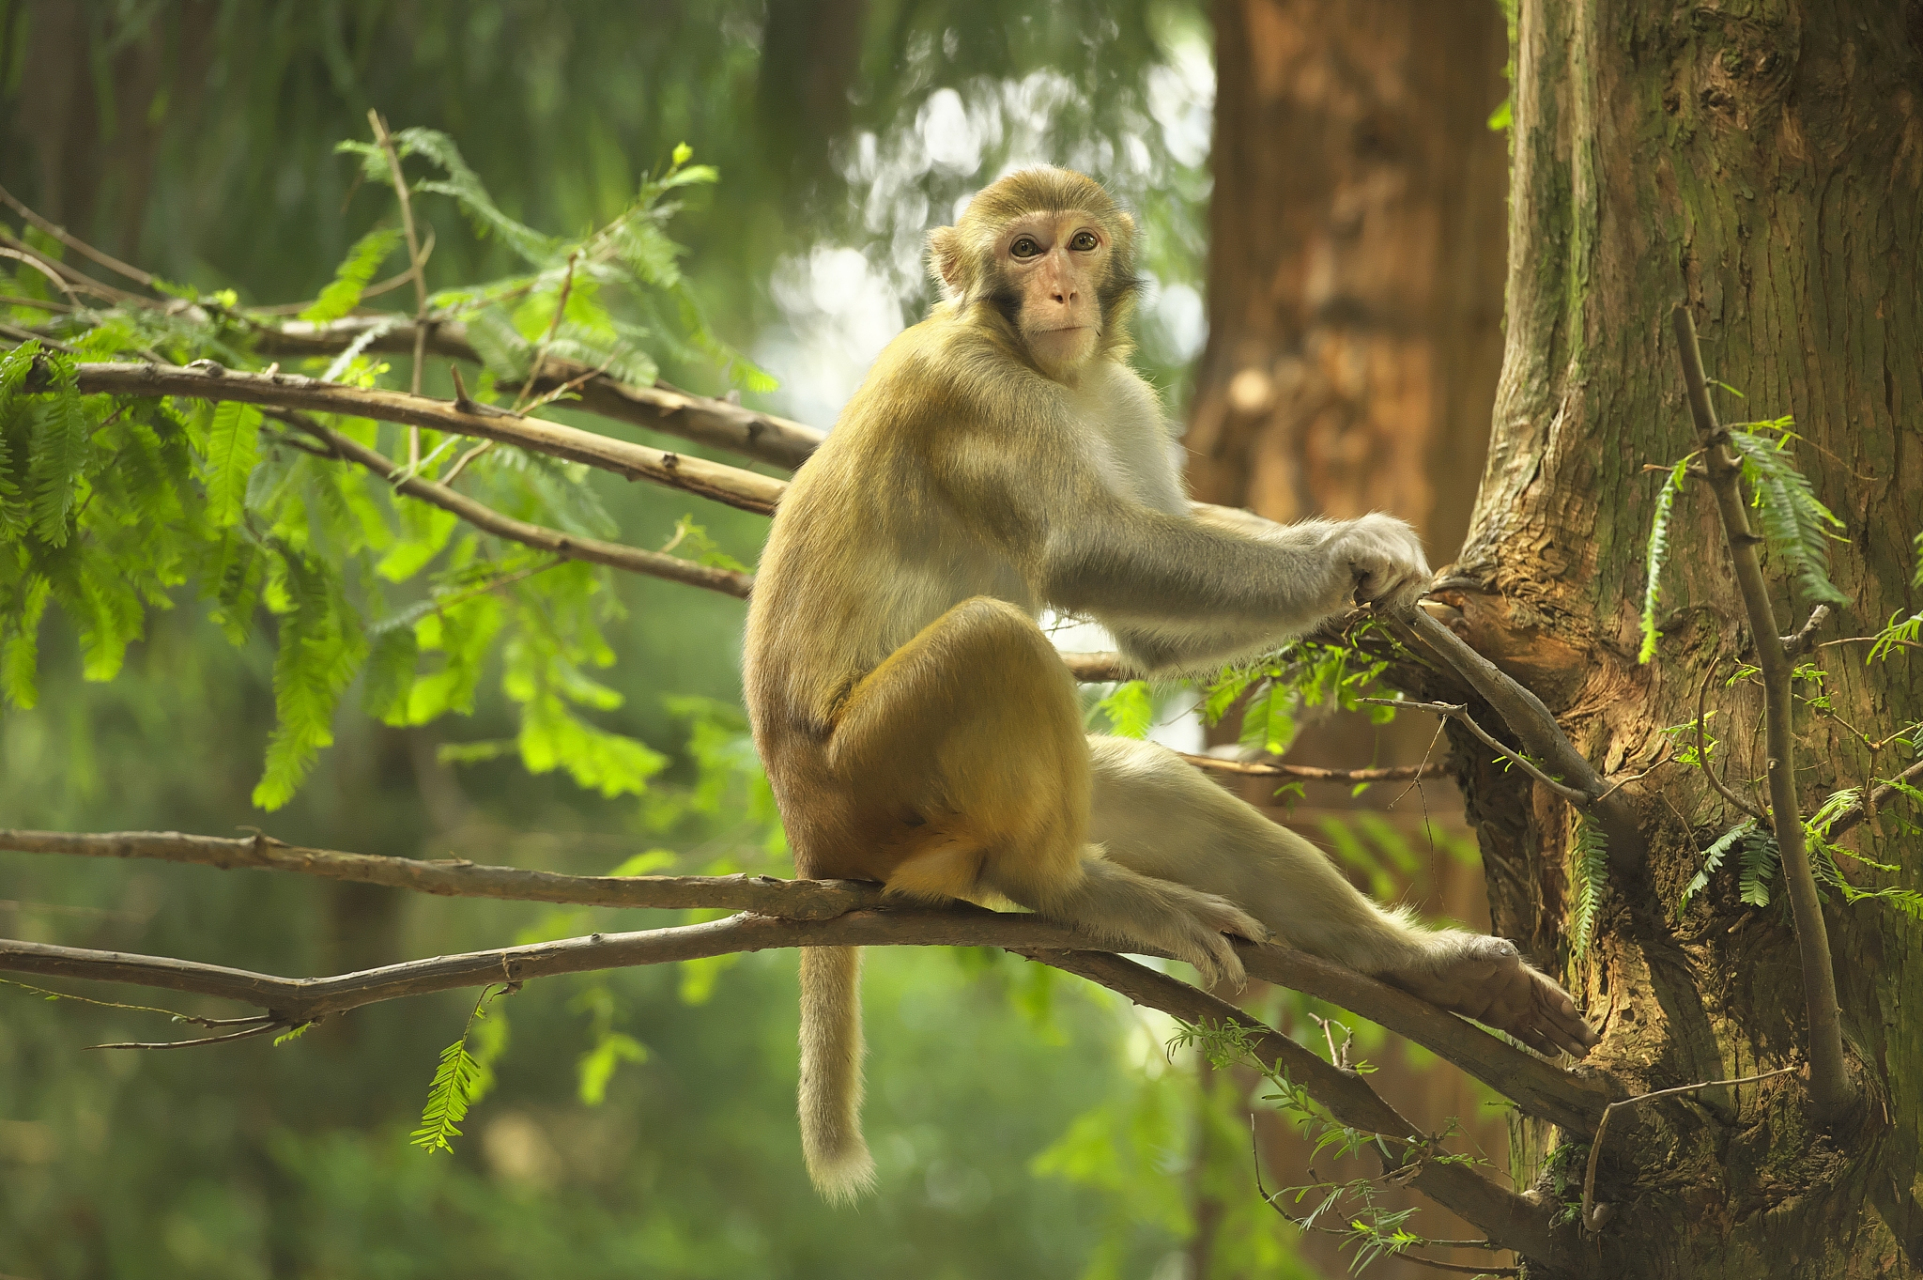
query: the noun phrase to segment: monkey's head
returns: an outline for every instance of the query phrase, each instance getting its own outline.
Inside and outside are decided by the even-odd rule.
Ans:
[[[974,196],[955,226],[938,228],[929,235],[931,266],[949,304],[958,310],[982,305],[999,314],[1013,329],[1035,365],[1051,377],[1066,377],[1098,356],[1121,357],[1128,349],[1127,323],[1139,283],[1134,264],[1134,222],[1097,183],[1084,175],[1059,168],[1039,167],[1010,173]]]

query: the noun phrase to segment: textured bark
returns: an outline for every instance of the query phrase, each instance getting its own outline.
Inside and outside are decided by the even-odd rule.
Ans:
[[[1388,510],[1417,524],[1437,561],[1459,546],[1468,521],[1500,365],[1506,145],[1485,123],[1503,96],[1504,23],[1491,0],[1361,0],[1337,5],[1296,0],[1217,0],[1215,14],[1218,79],[1209,294],[1210,334],[1188,432],[1190,482],[1200,500],[1248,507],[1276,520]],[[1406,1114],[1435,1130],[1455,1116],[1465,1129],[1456,1149],[1482,1150],[1500,1169],[1508,1139],[1503,1124],[1455,1071],[1418,1068],[1395,1045],[1369,1055],[1380,1070],[1369,1079]],[[1413,715],[1380,733],[1359,716],[1333,719],[1305,731],[1289,754],[1290,763],[1343,767],[1416,764],[1429,748],[1435,725]],[[1403,891],[1427,913],[1488,925],[1479,874],[1443,855]],[[1320,818],[1387,804],[1409,785],[1397,782],[1352,800],[1345,788],[1317,786],[1282,819],[1312,839],[1324,839]],[[1420,815],[1463,831],[1455,787],[1431,781],[1386,816],[1421,850]],[[1297,1182],[1310,1153],[1291,1125],[1261,1125],[1266,1162],[1284,1182]],[[1303,1238],[1302,1255],[1332,1275],[1344,1274],[1351,1259],[1329,1236]],[[1435,1238],[1472,1238],[1477,1232],[1439,1209],[1425,1209],[1413,1228]],[[1403,1261],[1379,1261],[1367,1273],[1388,1280],[1439,1274]],[[1460,1264],[1505,1262],[1483,1251],[1425,1251]],[[1268,803],[1277,781],[1251,780],[1242,791],[1252,803]]]
[[[1469,641],[1538,693],[1601,772],[1630,773],[1663,757],[1663,728],[1693,720],[1699,685],[1747,643],[1712,500],[1697,486],[1678,502],[1664,596],[1673,613],[1654,665],[1635,665],[1644,544],[1660,477],[1642,473],[1694,449],[1667,313],[1679,299],[1693,306],[1710,375],[1744,392],[1719,403],[1727,420],[1796,415],[1799,464],[1846,526],[1849,545],[1832,545],[1833,577],[1853,601],[1818,641],[1873,632],[1895,610],[1916,610],[1909,539],[1923,526],[1923,306],[1917,286],[1923,265],[1923,8],[1908,0],[1835,6],[1810,0],[1719,6],[1521,3],[1505,358],[1487,464],[1454,593]],[[1848,908],[1833,899],[1826,910],[1860,1111],[1828,1134],[1814,1127],[1797,1077],[1642,1106],[1601,1155],[1598,1197],[1623,1209],[1600,1234],[1583,1238],[1565,1274],[1590,1276],[1821,1277],[1916,1275],[1923,1261],[1917,1154],[1923,1113],[1923,926],[1875,903]],[[1698,771],[1670,763],[1624,788],[1650,844],[1646,863],[1614,867],[1596,945],[1577,963],[1564,944],[1570,815],[1564,803],[1491,767],[1465,779],[1487,864],[1496,926],[1541,954],[1562,948],[1571,981],[1606,1034],[1591,1062],[1633,1092],[1768,1070],[1802,1059],[1806,1027],[1795,945],[1783,904],[1745,908],[1727,868],[1683,911],[1676,904],[1705,844],[1735,821]],[[1923,669],[1913,657],[1865,668],[1860,644],[1817,649],[1837,716],[1876,739],[1923,715]],[[1906,764],[1892,746],[1873,758],[1838,720],[1798,721],[1801,806]],[[1709,699],[1739,793],[1761,796],[1760,691],[1712,680]],[[1860,827],[1844,843],[1905,870],[1894,876],[1845,863],[1861,886],[1919,883],[1917,841]],[[1777,573],[1776,611],[1786,631],[1803,620]]]

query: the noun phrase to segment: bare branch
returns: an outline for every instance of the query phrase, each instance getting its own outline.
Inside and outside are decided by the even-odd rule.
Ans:
[[[1687,397],[1726,537],[1726,544],[1749,626],[1765,694],[1765,730],[1771,819],[1783,867],[1799,949],[1809,1024],[1810,1092],[1819,1121],[1832,1123],[1848,1108],[1856,1092],[1847,1072],[1840,1027],[1840,1013],[1826,928],[1806,847],[1796,787],[1790,658],[1779,631],[1741,490],[1739,463],[1711,405],[1692,316],[1686,306],[1678,305],[1672,316]]]
[[[543,420],[516,416],[471,403],[465,408],[451,402],[396,391],[357,388],[291,374],[254,374],[229,370],[208,360],[184,368],[150,363],[83,363],[77,366],[77,383],[82,393],[139,396],[169,395],[220,401],[238,401],[276,408],[362,416],[496,441],[609,470],[630,479],[642,478],[764,515],[771,513],[785,487],[781,480]]]
[[[155,277],[91,246],[35,212],[1,186],[0,199],[33,226],[97,264],[146,287],[152,287]]]
[[[0,829],[0,849],[26,853],[155,860],[228,869],[268,869],[454,897],[478,897],[619,908],[704,908],[743,911],[800,920],[826,919],[881,902],[880,888],[863,881],[789,880],[743,875],[716,877],[652,876],[627,877],[581,876],[478,864],[464,860],[428,861],[318,849],[286,844],[267,835],[227,838],[168,832],[73,833]]]
[[[1796,632],[1781,638],[1786,656],[1792,660],[1800,656],[1811,647],[1814,635],[1829,617],[1832,609],[1826,604],[1817,604],[1805,623]]]
[[[1360,698],[1362,703],[1433,713],[1455,720],[1500,755],[1516,764],[1537,781],[1571,803],[1581,806],[1589,803],[1591,796],[1550,776],[1529,759],[1505,746],[1477,724],[1468,711],[1468,705],[1380,698]]]
[[[1583,1187],[1581,1220],[1585,1228],[1592,1233],[1600,1231],[1613,1216],[1613,1205],[1594,1203],[1594,1187],[1598,1161],[1609,1120],[1618,1109],[1626,1109],[1654,1099],[1723,1086],[1734,1086],[1761,1081],[1793,1072],[1796,1067],[1786,1067],[1737,1078],[1705,1082],[1663,1089],[1611,1102],[1605,1109],[1592,1138]]]
[[[1379,1096],[1358,1073],[1335,1066],[1230,1003],[1113,953],[1083,951],[1055,954],[1012,948],[1112,989],[1140,1005],[1151,1006],[1193,1025],[1236,1023],[1242,1027],[1261,1058],[1303,1088],[1341,1124],[1406,1141],[1418,1148],[1425,1144],[1421,1131]],[[1412,1170],[1409,1183],[1486,1232],[1495,1244],[1547,1261],[1557,1252],[1545,1210],[1461,1164],[1430,1163],[1416,1150],[1385,1162]]]
[[[825,437],[821,431],[794,421],[744,408],[728,401],[689,394],[661,383],[648,388],[622,382],[581,363],[549,355],[531,386],[542,395],[576,382],[580,409],[615,420],[714,446],[766,463],[791,469],[800,466]],[[387,326],[365,349],[392,354],[412,353],[417,339],[416,327],[387,316],[354,316],[327,323],[294,322],[260,328],[255,346],[262,354],[282,356],[336,356],[371,328]],[[460,321],[438,320],[430,324],[424,341],[427,351],[453,359],[482,363]]]
[[[1342,770],[1274,762],[1253,762],[1182,752],[1182,757],[1203,770],[1251,776],[1280,777],[1298,780],[1354,784],[1374,782],[1405,781],[1447,776],[1447,767],[1439,763],[1427,763],[1416,766],[1396,766]]]
[[[289,846],[264,835],[227,839],[167,832],[72,833],[0,830],[0,849],[31,853],[151,859],[224,868],[272,869],[448,896],[482,897],[604,907],[720,908],[804,922],[825,920],[884,904],[879,887],[865,882],[784,880],[765,877],[575,876],[455,861],[433,862]],[[1577,1133],[1591,1130],[1607,1097],[1598,1085],[1561,1070],[1404,991],[1326,960],[1283,946],[1238,944],[1249,974],[1328,1000],[1403,1035],[1455,1063],[1529,1112]],[[1090,940],[1032,916],[987,914],[969,909],[957,918],[1041,931],[1017,935],[1036,947],[1092,945]],[[992,936],[970,936],[962,944],[1002,945]],[[944,936],[898,939],[921,944],[940,944]]]
[[[453,513],[470,524],[496,536],[578,560],[706,588],[745,600],[753,583],[751,575],[532,524],[509,517],[449,487],[409,474],[377,451],[298,413],[286,413],[281,419],[327,445],[333,454],[361,465],[391,482],[397,491]]]

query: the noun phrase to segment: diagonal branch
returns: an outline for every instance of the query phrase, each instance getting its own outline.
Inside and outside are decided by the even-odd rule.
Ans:
[[[265,1009],[277,1025],[299,1025],[377,1002],[497,982],[520,983],[534,978],[793,946],[990,945],[1013,950],[1089,978],[1133,1000],[1192,1022],[1235,1020],[1250,1030],[1262,1053],[1278,1063],[1341,1123],[1421,1144],[1420,1132],[1352,1072],[1332,1066],[1224,1001],[1115,955],[1084,951],[1092,940],[1065,926],[1024,915],[968,909],[923,909],[861,910],[827,920],[803,921],[742,914],[716,922],[634,933],[605,934],[415,961],[326,978],[293,979],[178,959],[0,940],[0,970],[69,978],[114,981],[240,1001]],[[1544,1212],[1461,1165],[1432,1163],[1418,1156],[1410,1160],[1412,1184],[1483,1229],[1497,1242],[1543,1258],[1554,1248]]]
[[[538,419],[510,415],[473,402],[445,401],[398,391],[360,388],[277,372],[257,374],[229,370],[211,361],[199,361],[187,368],[149,363],[83,363],[77,366],[77,383],[81,393],[132,396],[168,395],[218,401],[236,401],[274,408],[360,416],[496,441],[608,470],[630,479],[645,479],[759,514],[771,514],[785,486],[782,481],[748,471]]]
[[[1782,863],[1798,945],[1809,1027],[1810,1093],[1819,1121],[1835,1122],[1855,1096],[1844,1056],[1838,1000],[1826,928],[1806,846],[1795,782],[1795,745],[1792,719],[1791,660],[1776,621],[1756,544],[1761,540],[1751,531],[1741,487],[1741,469],[1710,401],[1693,319],[1687,308],[1680,305],[1672,312],[1687,399],[1705,457],[1709,485],[1714,493],[1739,594],[1743,602],[1765,693],[1765,734],[1771,822]]]
[[[659,383],[649,388],[622,382],[585,364],[547,354],[531,386],[536,394],[546,394],[574,383],[579,408],[609,419],[678,436],[788,469],[800,466],[825,436],[813,427],[717,399],[690,394]],[[353,316],[327,323],[295,322],[259,328],[253,348],[264,355],[292,357],[337,355],[373,328],[379,332],[364,349],[390,354],[412,354],[417,342],[417,327],[411,322],[394,323],[393,315]],[[452,320],[434,320],[426,327],[425,351],[479,365],[483,361],[468,339],[465,324]]]
[[[625,908],[721,908],[804,922],[825,920],[884,903],[879,888],[866,882],[786,880],[765,877],[575,876],[455,861],[435,862],[289,846],[264,835],[229,839],[168,832],[71,833],[0,830],[0,849],[31,853],[151,859],[224,868],[272,869],[435,894]],[[1376,1022],[1450,1060],[1530,1112],[1577,1133],[1593,1128],[1608,1097],[1598,1084],[1569,1074],[1406,992],[1327,960],[1281,946],[1244,944],[1238,947],[1250,975],[1327,1000]],[[1028,915],[993,916],[965,908],[964,919],[1000,921],[995,927],[1042,930],[1021,935],[1037,945],[1089,946],[1089,939],[1062,944],[1061,927]],[[1000,945],[992,937],[968,941]]]
[[[1390,621],[1401,624],[1396,630],[1411,629],[1427,648],[1495,710],[1521,742],[1525,752],[1564,780],[1559,784],[1581,794],[1583,800],[1571,802],[1589,810],[1605,835],[1610,865],[1623,873],[1635,873],[1647,860],[1647,841],[1635,814],[1620,789],[1607,783],[1565,734],[1551,712],[1534,693],[1509,676],[1424,609],[1414,608]]]
[[[1340,1124],[1408,1142],[1414,1150],[1383,1156],[1386,1165],[1410,1170],[1408,1183],[1486,1232],[1492,1242],[1540,1261],[1551,1261],[1558,1251],[1546,1209],[1486,1178],[1464,1164],[1431,1162],[1420,1152],[1426,1143],[1419,1129],[1376,1093],[1358,1073],[1332,1064],[1224,1000],[1115,954],[1085,951],[1054,954],[1017,948],[1032,957],[1110,988],[1139,1005],[1155,1008],[1192,1025],[1239,1023],[1260,1057],[1302,1088]]]
[[[327,446],[335,456],[353,461],[389,481],[397,491],[448,511],[475,527],[499,537],[556,553],[560,556],[706,588],[745,600],[753,583],[750,574],[697,563],[668,555],[553,529],[509,517],[449,487],[413,475],[376,451],[299,413],[286,412],[282,419]]]

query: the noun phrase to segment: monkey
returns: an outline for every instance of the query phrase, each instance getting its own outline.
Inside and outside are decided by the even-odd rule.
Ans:
[[[1147,947],[1190,962],[1206,981],[1242,985],[1245,972],[1228,937],[1281,941],[1350,966],[1511,1033],[1541,1051],[1583,1054],[1598,1040],[1565,991],[1501,938],[1419,926],[1410,912],[1385,909],[1355,889],[1320,852],[1155,743],[1086,734],[1074,679],[1037,622],[1044,607],[1104,623],[1130,667],[1149,675],[1197,673],[1276,648],[1360,600],[1388,610],[1410,607],[1431,577],[1414,529],[1387,514],[1279,525],[1248,513],[1188,501],[1156,393],[1127,364],[1138,280],[1133,219],[1090,177],[1046,166],[1012,172],[975,195],[955,222],[927,238],[939,302],[883,350],[821,446],[798,470],[774,516],[751,596],[744,643],[744,700],[800,877],[872,880],[902,900],[1013,903],[1125,947]],[[869,1190],[874,1167],[860,1129],[862,1039],[857,948],[801,948],[800,1116],[805,1165],[831,1203]]]

